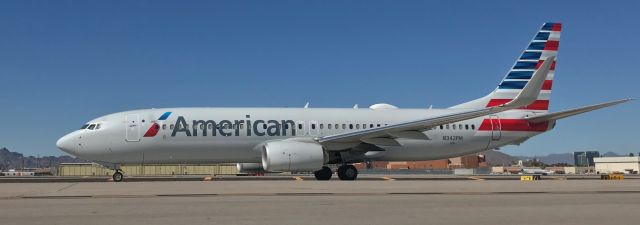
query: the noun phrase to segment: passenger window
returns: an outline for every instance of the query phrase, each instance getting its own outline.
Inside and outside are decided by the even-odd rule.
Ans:
[[[380,127],[381,125],[382,124],[377,124],[377,127]]]
[[[346,129],[346,124],[342,124],[342,129]]]
[[[468,130],[469,129],[469,125],[467,124],[465,124],[465,129]]]
[[[300,130],[304,129],[303,128],[302,124],[298,124],[298,129]]]
[[[353,124],[349,124],[349,129],[353,129]]]
[[[448,124],[446,124],[446,128],[447,130],[450,129],[450,125]]]
[[[92,125],[89,125],[88,129],[91,130],[93,130],[95,128],[95,124],[90,124]]]
[[[339,124],[335,124],[335,129],[339,129]]]
[[[267,129],[267,124],[263,124],[263,129]]]
[[[242,123],[239,125],[240,129],[244,129],[244,124]]]
[[[456,129],[456,125],[454,124],[452,124],[452,129],[455,130]]]
[[[311,124],[311,129],[316,129],[316,124]]]
[[[443,129],[443,125],[440,125],[440,129],[442,130]]]
[[[204,130],[204,124],[200,124],[200,129],[203,130]]]
[[[324,129],[324,128],[323,124],[318,125],[320,126],[320,129]]]
[[[462,130],[463,125],[461,124],[459,124],[459,129]]]
[[[170,130],[173,130],[174,129],[174,125],[172,123],[170,126]]]
[[[356,129],[360,129],[360,124],[356,124]]]
[[[362,129],[366,129],[366,124],[362,124]]]
[[[372,124],[370,124],[369,128],[373,128],[375,126]]]
[[[328,129],[332,129],[332,124],[328,124],[327,127]]]
[[[472,130],[475,130],[475,125],[473,123],[471,126]]]
[[[166,124],[163,124],[162,127],[163,130],[166,130]],[[210,124],[209,126],[211,126]]]

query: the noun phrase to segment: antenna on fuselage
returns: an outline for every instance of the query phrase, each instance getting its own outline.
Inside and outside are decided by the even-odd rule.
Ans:
[[[356,103],[353,107],[353,109],[359,109],[358,103],[357,105]]]
[[[305,102],[307,103],[304,105],[305,110],[307,108],[309,108],[309,102]]]

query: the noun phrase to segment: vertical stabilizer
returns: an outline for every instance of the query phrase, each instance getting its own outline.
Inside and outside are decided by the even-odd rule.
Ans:
[[[481,108],[494,106],[503,104],[508,102],[515,98],[530,80],[534,73],[542,64],[545,59],[557,56],[561,29],[561,23],[545,23],[531,41],[504,78],[495,90],[488,95],[482,98],[451,107],[452,108]],[[549,103],[553,82],[556,63],[554,59],[540,93],[536,101],[529,105],[520,109],[543,111],[547,111],[549,107]]]

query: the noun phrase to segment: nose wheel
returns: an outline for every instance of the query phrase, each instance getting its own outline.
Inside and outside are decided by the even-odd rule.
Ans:
[[[112,175],[112,177],[114,182],[120,182],[122,181],[124,177],[122,172],[118,170]]]
[[[338,168],[337,173],[340,180],[356,180],[358,173],[357,169],[352,165],[343,165]]]

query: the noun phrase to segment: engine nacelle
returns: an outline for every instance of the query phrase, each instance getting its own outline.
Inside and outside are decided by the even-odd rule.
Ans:
[[[267,171],[290,172],[311,172],[320,170],[325,163],[328,157],[324,151],[322,146],[316,143],[311,143],[285,140],[266,143],[262,153],[262,167]]]
[[[261,163],[237,163],[237,168],[239,173],[266,173],[269,171],[264,170],[264,169]]]

